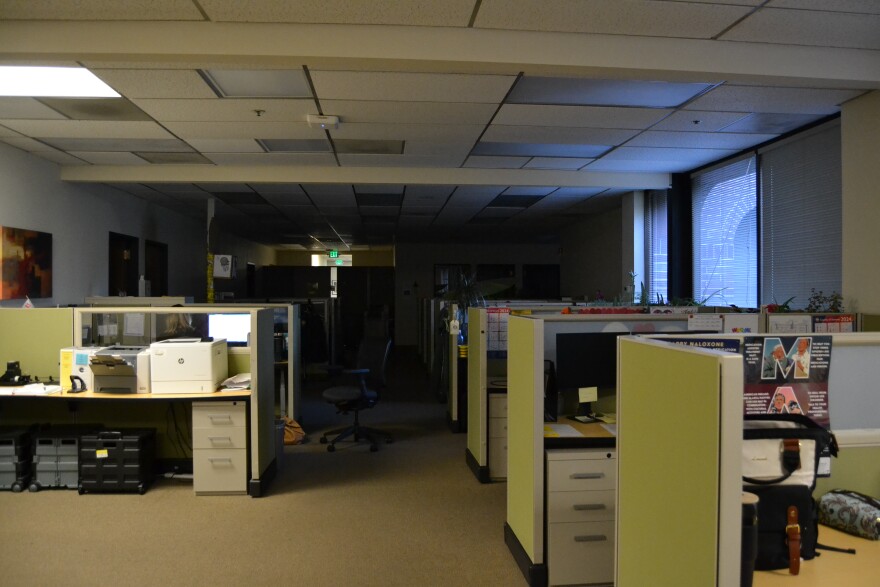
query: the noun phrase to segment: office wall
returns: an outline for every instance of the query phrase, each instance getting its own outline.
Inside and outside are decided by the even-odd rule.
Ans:
[[[139,260],[143,269],[143,240],[148,239],[168,244],[169,295],[187,295],[203,299],[205,295],[205,275],[206,222],[190,218],[107,186],[65,183],[59,180],[59,167],[54,163],[0,143],[0,225],[48,232],[53,235],[53,297],[32,300],[37,307],[81,303],[85,297],[108,295],[108,248],[110,231],[138,237],[141,245]],[[237,255],[241,268],[250,257],[274,258],[274,252],[267,247],[261,247],[229,235],[219,238],[225,250]],[[20,307],[22,300],[0,301],[0,306]]]
[[[395,332],[397,345],[416,345],[418,338],[418,299],[433,297],[434,264],[516,264],[517,290],[522,289],[522,264],[559,264],[558,245],[526,244],[497,244],[489,245],[468,243],[414,244],[402,243],[395,245]]]
[[[842,221],[844,227],[842,245],[842,293],[848,310],[862,312],[880,312],[880,273],[865,264],[867,259],[874,258],[880,248],[880,172],[877,162],[880,151],[880,90],[843,104],[841,120],[842,166]]]
[[[580,297],[586,296],[590,300],[595,300],[597,290],[601,290],[606,298],[610,300],[616,296],[622,294],[624,269],[623,262],[623,234],[622,209],[618,206],[589,217],[563,230],[560,236],[561,250],[561,292],[563,296]]]

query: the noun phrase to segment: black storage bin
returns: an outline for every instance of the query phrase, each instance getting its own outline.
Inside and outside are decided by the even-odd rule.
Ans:
[[[79,474],[79,493],[94,492],[136,492],[143,494],[152,482],[154,476],[155,454],[155,429],[120,429],[82,435],[80,443]]]
[[[32,461],[32,429],[0,427],[0,489],[8,489],[18,493],[28,486],[31,477]]]

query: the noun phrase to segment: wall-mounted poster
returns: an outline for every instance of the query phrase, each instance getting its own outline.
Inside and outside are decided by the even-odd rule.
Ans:
[[[743,341],[744,369],[744,414],[790,413],[807,415],[819,424],[827,428],[830,424],[828,390],[832,337],[805,334],[800,336],[778,336],[746,337]]]
[[[0,260],[2,260],[2,281],[0,281],[0,299],[47,298],[52,296],[52,234],[9,227],[0,227]]]

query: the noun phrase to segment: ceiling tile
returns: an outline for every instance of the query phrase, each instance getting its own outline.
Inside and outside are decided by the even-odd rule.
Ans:
[[[314,100],[310,99],[215,99],[139,99],[133,100],[137,105],[154,118],[161,121],[176,121],[197,122],[201,121],[248,122],[254,121],[271,122],[305,122],[307,114],[314,114],[318,111]]]
[[[426,156],[394,155],[360,154],[338,154],[339,164],[344,167],[458,167],[462,159],[457,156]]]
[[[546,157],[534,157],[523,168],[540,169],[575,170],[579,169],[594,160],[589,158],[570,158],[566,157],[562,158]]]
[[[263,194],[275,193],[285,195],[289,194],[300,195],[304,195],[305,193],[299,184],[281,183],[254,183],[249,185],[257,192]]]
[[[648,0],[587,0],[576,2],[564,0],[483,0],[474,24],[475,28],[487,28],[580,33],[589,33],[710,39],[738,20],[750,13],[752,9],[747,6],[739,6],[681,2],[660,2]]]
[[[505,143],[480,141],[471,152],[475,156],[485,156],[508,157],[525,156],[534,157],[538,156],[551,157],[571,157],[588,158],[597,157],[608,151],[611,146],[605,145],[575,144],[518,143]]]
[[[399,184],[357,184],[353,186],[356,193],[361,194],[370,194],[374,193],[381,194],[402,194],[404,191],[404,186]]]
[[[874,0],[835,0],[833,3],[826,0],[769,0],[767,6],[773,8],[790,8],[808,10],[819,10],[833,12],[841,12],[871,14],[880,15],[880,5]]]
[[[311,201],[305,193],[282,193],[262,192],[257,185],[258,192],[269,202],[278,207],[287,206],[311,206]]]
[[[301,0],[295,3],[282,1],[242,4],[239,0],[200,0],[200,4],[212,21],[292,23],[370,24],[379,25],[452,26],[467,27],[473,8],[473,0],[444,0],[442,4],[429,0],[372,0],[367,4],[342,0]]]
[[[2,137],[2,141],[16,148],[30,152],[55,150],[55,149],[40,141],[19,135],[15,136]]]
[[[129,99],[144,98],[172,98],[176,99],[191,98],[210,98],[217,99],[216,95],[196,70],[157,69],[153,70],[133,69],[92,69],[91,71],[118,92]]]
[[[363,217],[392,217],[396,218],[400,212],[400,206],[363,206],[364,205],[358,207]]]
[[[420,215],[412,215],[402,214],[399,218],[399,224],[412,227],[423,227],[432,225],[434,221],[434,216]]]
[[[717,88],[687,105],[685,110],[707,110],[711,111],[781,113],[830,115],[840,111],[839,104],[862,94],[861,90],[815,89],[782,87],[765,87],[726,85]]]
[[[675,108],[710,88],[712,84],[704,83],[679,83],[627,80],[608,80],[581,78],[558,78],[531,76],[521,77],[505,100],[509,104],[612,106],[656,108]]]
[[[470,168],[505,169],[518,169],[523,167],[530,159],[530,157],[509,157],[487,156],[469,156],[463,167]]]
[[[151,0],[147,2],[83,1],[71,2],[62,1],[18,2],[5,2],[1,10],[3,20],[61,20],[122,21],[156,20],[161,21],[201,21],[205,18],[193,3],[176,0]]]
[[[152,120],[149,116],[131,102],[123,98],[40,98],[41,102],[71,119],[78,120],[102,120],[125,121],[137,121]]]
[[[550,195],[550,197],[557,198],[561,198],[563,197],[577,199],[586,199],[603,192],[605,188],[566,187],[565,187],[561,187]]]
[[[503,125],[514,126],[523,125],[536,126],[585,127],[615,129],[645,129],[658,122],[674,111],[669,109],[628,108],[614,107],[525,105],[514,104],[504,104],[493,121],[493,125]]]
[[[187,144],[177,139],[153,139],[119,138],[45,138],[41,140],[62,150],[75,151],[111,152],[127,151],[170,152],[191,152],[192,150]]]
[[[305,72],[301,69],[258,69],[250,70],[228,69],[208,69],[200,72],[222,97],[227,98],[312,98],[312,93]]]
[[[676,112],[654,125],[650,130],[663,131],[700,132],[716,132],[744,117],[744,113],[736,112],[716,112],[689,110]]]
[[[515,208],[527,208],[533,205],[539,201],[545,196],[541,195],[519,195],[504,193],[493,199],[488,205],[490,207]]]
[[[331,152],[330,142],[325,139],[261,139],[258,141],[269,153],[297,153],[320,152]]]
[[[212,193],[235,194],[247,194],[247,201],[254,201],[256,198],[254,189],[248,183],[238,183],[216,182],[214,183],[203,183],[193,184],[198,188]]]
[[[497,108],[497,103],[423,102],[343,100],[321,100],[322,111],[340,117],[341,124],[358,123],[425,124],[445,124],[453,121],[458,124],[470,124],[485,125],[490,121]]]
[[[58,119],[62,120],[67,117],[41,103],[37,99],[28,97],[14,97],[4,96],[0,98],[0,119]]]
[[[219,165],[259,165],[276,166],[280,165],[337,167],[336,158],[330,153],[204,153],[210,160]]]
[[[432,141],[465,140],[474,142],[484,130],[484,126],[478,125],[448,124],[389,124],[367,123],[355,123],[351,124],[340,124],[339,129],[330,130],[330,134],[333,139],[401,140],[409,141],[413,140]]]
[[[311,128],[304,122],[291,122],[284,124],[268,121],[240,122],[164,122],[164,126],[171,132],[184,139],[319,139],[326,138],[325,131],[317,128]]]
[[[0,120],[0,123],[25,135],[36,137],[74,138],[115,139],[119,138],[130,139],[172,139],[172,135],[155,122],[139,121],[102,121],[80,120]]]
[[[755,43],[769,43],[876,50],[880,50],[880,14],[861,14],[830,12],[823,10],[783,10],[766,7],[739,23],[719,37],[720,40],[743,41]]]
[[[185,141],[197,151],[209,153],[263,153],[264,151],[255,139],[194,139],[192,138]]]
[[[212,162],[199,153],[187,152],[146,152],[138,151],[135,154],[149,162],[155,164],[211,164]]]
[[[619,145],[630,139],[637,134],[639,130],[574,127],[512,126],[492,124],[481,137],[481,141],[492,142],[554,143],[559,144],[584,144]]]
[[[356,199],[357,203],[361,208],[383,206],[399,208],[403,200],[403,194],[361,193],[356,193]]]
[[[333,142],[335,151],[339,154],[366,154],[389,155],[399,155],[403,154],[404,146],[404,141],[389,140],[347,139],[335,138]]]
[[[407,101],[442,102],[467,102],[498,103],[502,101],[514,80],[515,76],[430,73],[330,71],[311,70],[311,75],[318,99]]]
[[[821,118],[819,115],[760,113],[754,113],[741,118],[737,121],[722,129],[723,132],[762,133],[769,133],[782,134],[806,125]]]
[[[81,159],[93,164],[100,165],[147,165],[148,161],[130,152],[98,152],[76,151],[70,151],[70,154]]]
[[[709,133],[658,131],[645,131],[628,143],[627,147],[648,147],[714,149],[744,149],[775,138],[776,134],[746,134],[729,132],[719,133]]]
[[[78,158],[72,156],[65,152],[54,150],[47,150],[45,151],[35,151],[33,154],[40,157],[61,165],[68,165],[75,166],[88,165],[88,163]]]

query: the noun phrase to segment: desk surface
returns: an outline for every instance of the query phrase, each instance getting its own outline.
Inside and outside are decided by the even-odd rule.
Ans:
[[[2,394],[0,397],[33,398],[76,400],[98,400],[151,401],[190,400],[203,399],[207,400],[218,399],[248,399],[251,395],[251,390],[229,390],[227,391],[218,391],[213,393],[147,394],[117,393],[101,393],[90,391],[75,393],[65,391],[47,394]]]
[[[799,575],[791,576],[786,569],[771,571],[755,571],[752,587],[770,587],[781,585],[792,587],[826,587],[836,585],[847,585],[847,587],[875,587],[878,583],[878,574],[877,563],[880,559],[880,541],[873,541],[842,532],[824,525],[819,525],[819,543],[835,547],[856,549],[856,555],[823,550],[819,550],[820,555],[811,560],[801,562]]]
[[[616,446],[616,437],[599,423],[581,423],[561,416],[557,422],[545,422],[545,431],[544,442],[545,448],[612,448]],[[563,424],[570,426],[579,435],[571,436],[559,436],[547,435],[547,425],[558,425]]]

